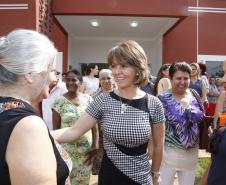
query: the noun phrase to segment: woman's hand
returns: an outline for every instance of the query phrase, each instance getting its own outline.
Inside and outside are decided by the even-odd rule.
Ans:
[[[159,185],[159,178],[152,178],[153,184],[154,185]]]
[[[99,148],[93,147],[94,148],[90,148],[92,149],[85,154],[86,158],[84,162],[84,164],[89,165],[91,165],[97,157],[99,152]]]

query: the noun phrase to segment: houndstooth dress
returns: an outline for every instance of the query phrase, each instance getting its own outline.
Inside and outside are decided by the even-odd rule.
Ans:
[[[162,104],[156,97],[146,94],[143,98],[132,100],[121,98],[113,92],[109,93],[103,93],[96,97],[92,103],[87,108],[86,112],[98,121],[99,124],[103,133],[104,155],[99,174],[99,185],[152,185],[151,172],[151,165],[150,165],[147,153],[147,144],[151,134],[151,124],[156,124],[163,123],[165,119]],[[122,112],[121,108],[122,104],[127,104],[126,110]]]

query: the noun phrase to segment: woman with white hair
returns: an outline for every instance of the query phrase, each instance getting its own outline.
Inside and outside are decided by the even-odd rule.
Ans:
[[[37,114],[31,106],[31,102],[36,102],[48,95],[49,90],[49,86],[52,80],[51,76],[55,70],[55,59],[57,51],[47,37],[35,31],[22,29],[11,31],[6,37],[0,37],[0,125],[0,172],[1,176],[0,180],[0,184],[9,185],[20,185],[24,184],[41,185],[64,185],[69,173],[69,169],[61,157],[47,128],[44,122]]]
[[[93,97],[97,97],[96,96],[103,92],[105,93],[107,92],[111,92],[113,89],[115,85],[112,74],[112,71],[109,69],[101,69],[99,73],[99,79],[100,87],[93,95]]]

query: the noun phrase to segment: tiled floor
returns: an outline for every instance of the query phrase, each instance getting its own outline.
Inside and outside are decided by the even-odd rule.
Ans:
[[[90,184],[88,185],[97,185],[97,177],[98,179],[97,175],[92,175],[90,180]],[[208,153],[204,150],[199,150],[199,157],[210,157],[210,153]],[[178,182],[176,177],[175,180],[174,185],[178,185]]]

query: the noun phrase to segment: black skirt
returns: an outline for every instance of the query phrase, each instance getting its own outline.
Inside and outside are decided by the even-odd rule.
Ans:
[[[130,178],[121,172],[111,161],[107,156],[105,152],[103,158],[101,165],[101,167],[99,172],[98,185],[142,185],[134,181]]]

